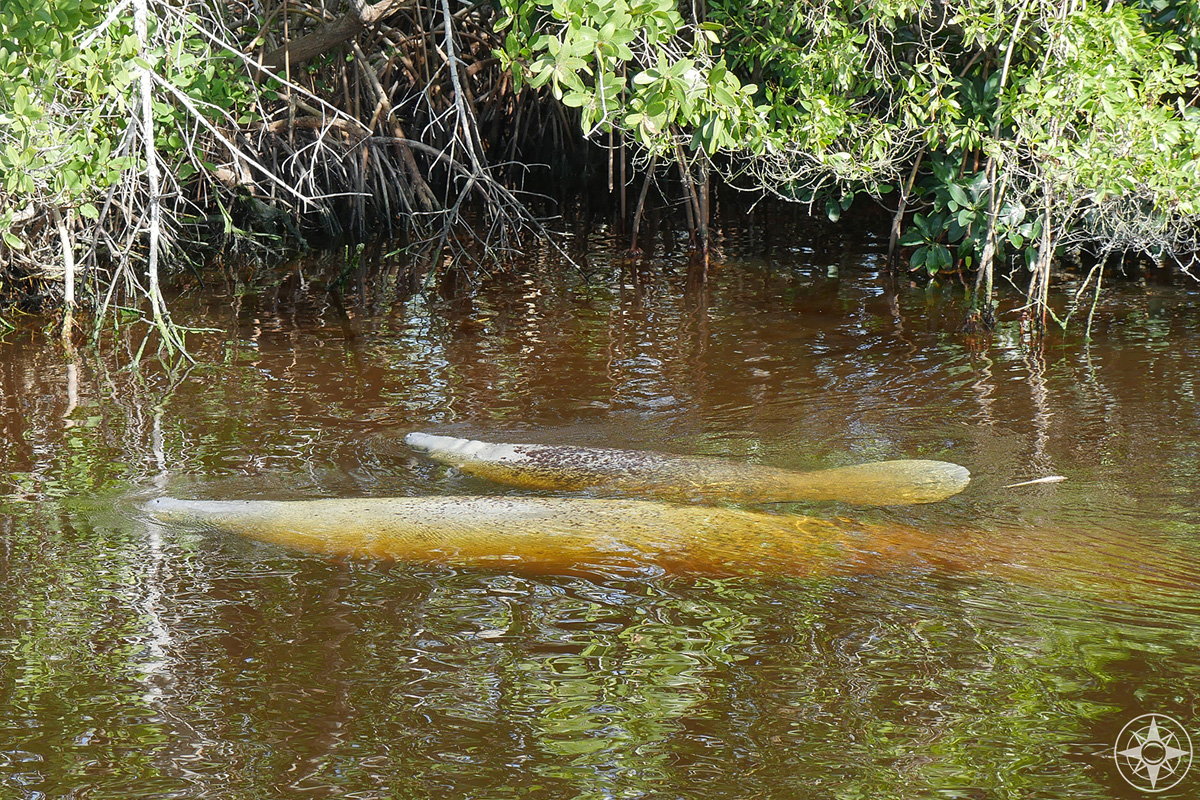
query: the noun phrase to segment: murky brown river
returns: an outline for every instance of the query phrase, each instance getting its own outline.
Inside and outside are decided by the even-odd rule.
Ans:
[[[0,798],[702,798],[1141,798],[1118,769],[1173,798],[1200,793],[1200,765],[1185,773],[1200,724],[1200,293],[1194,285],[1114,284],[1098,309],[1090,346],[1080,317],[1039,347],[1023,337],[1007,295],[995,337],[975,344],[959,332],[961,286],[919,287],[881,273],[883,241],[812,243],[813,231],[762,214],[723,234],[723,254],[703,277],[670,252],[630,266],[612,254],[621,245],[597,232],[587,249],[591,282],[533,259],[520,271],[395,301],[385,282],[349,280],[344,303],[326,290],[343,268],[339,258],[283,269],[257,284],[211,281],[174,301],[178,318],[211,330],[188,337],[197,364],[168,370],[148,357],[133,370],[143,329],[127,329],[99,353],[81,349],[71,357],[32,331],[8,333],[0,351]],[[948,561],[882,549],[867,569],[733,576],[660,569],[610,574],[601,567],[547,570],[337,559],[152,520],[140,504],[156,496],[239,499],[451,495],[554,496],[491,484],[406,452],[399,440],[411,430],[494,440],[630,448],[727,458],[803,471],[898,458],[945,459],[971,469],[967,491],[939,504],[883,508],[834,503],[770,505],[755,510],[845,520],[877,530],[917,531],[956,556]],[[1172,740],[1137,722],[1145,757],[1113,757],[1122,728],[1141,714],[1166,715],[1179,726]],[[1006,485],[1051,474],[1066,481],[1013,488]]]

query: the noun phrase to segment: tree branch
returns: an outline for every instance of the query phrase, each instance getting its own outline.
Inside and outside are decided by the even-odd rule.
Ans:
[[[262,66],[278,71],[287,61],[294,68],[347,42],[363,30],[369,28],[392,14],[415,6],[417,0],[380,0],[372,5],[364,6],[361,1],[350,0],[351,10],[342,16],[325,24],[308,34],[285,44],[263,57]]]

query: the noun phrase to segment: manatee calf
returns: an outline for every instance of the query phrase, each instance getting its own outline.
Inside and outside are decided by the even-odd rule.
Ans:
[[[944,563],[948,558],[944,545],[918,531],[900,526],[865,528],[792,515],[775,515],[715,507],[679,506],[640,500],[437,496],[433,497],[326,499],[306,501],[206,501],[157,498],[144,506],[158,520],[205,530],[228,532],[307,551],[421,563],[435,563],[539,572],[586,570],[590,567],[637,571],[657,566],[674,572],[810,575],[865,572],[905,565]]]
[[[841,501],[864,505],[899,505],[937,502],[962,491],[970,481],[970,472],[958,464],[929,460],[894,460],[804,473],[713,458],[666,455],[651,452],[549,445],[492,443],[414,432],[405,437],[406,445],[465,473],[524,488],[561,490],[602,489],[680,500],[723,500],[752,503],[807,501]]]

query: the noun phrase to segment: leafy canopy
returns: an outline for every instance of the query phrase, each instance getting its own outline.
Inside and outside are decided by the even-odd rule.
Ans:
[[[501,60],[534,87],[547,86],[566,106],[577,108],[587,136],[619,129],[648,152],[678,158],[682,146],[711,158],[734,184],[806,203],[822,202],[833,218],[861,191],[876,197],[899,191],[919,211],[901,243],[916,247],[911,263],[930,272],[1019,253],[1031,265],[1050,249],[1076,244],[1168,254],[1195,249],[1200,218],[1200,111],[1195,106],[1200,29],[1193,4],[1163,0],[1129,4],[1025,2],[1013,5],[981,0],[945,3],[920,1],[780,3],[775,0],[708,0],[702,19],[687,19],[672,0],[500,0],[507,37]]]

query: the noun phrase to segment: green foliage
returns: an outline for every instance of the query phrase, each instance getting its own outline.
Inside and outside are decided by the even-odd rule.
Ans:
[[[912,226],[901,239],[901,244],[908,246],[917,245],[911,259],[911,266],[915,269],[923,269],[932,275],[951,266],[952,261],[949,248],[938,241],[943,235],[947,221],[947,214],[937,214],[927,218],[918,212],[914,217]]]
[[[761,116],[753,101],[757,86],[744,82],[709,50],[717,39],[715,26],[687,27],[673,0],[502,0],[504,14],[497,27],[508,32],[502,62],[517,69],[533,89],[548,86],[557,99],[580,111],[582,128],[589,135],[618,128],[631,134],[648,152],[671,153],[683,129],[689,132],[683,140],[690,148],[708,153],[754,148],[759,140]]]
[[[1139,192],[1158,208],[1175,204],[1178,213],[1191,216],[1200,212],[1197,196],[1200,185],[1193,161],[1198,152],[1196,110],[1175,102],[1198,88],[1195,69],[1176,60],[1179,44],[1170,36],[1155,36],[1141,27],[1139,18],[1131,8],[1116,7],[1109,13],[1076,12],[1050,30],[1060,55],[1012,89],[1014,141],[1027,145],[1031,156],[1049,164],[1045,177],[1069,196],[1088,191],[1098,206],[1113,197]]]
[[[118,132],[105,124],[107,115],[100,98],[120,96],[130,82],[129,69],[117,58],[100,58],[95,50],[82,50],[74,43],[103,20],[107,8],[94,0],[14,0],[0,6],[0,185],[9,194],[21,196],[48,194],[59,197],[82,196],[94,189],[101,189],[119,179],[122,165],[109,158],[116,148]]]
[[[1002,201],[995,216],[990,216],[991,192],[987,174],[983,171],[960,177],[958,164],[943,156],[934,155],[930,174],[922,183],[921,190],[932,210],[930,214],[916,213],[899,241],[902,246],[919,248],[911,254],[910,267],[933,275],[958,263],[965,267],[977,266],[977,256],[984,248],[989,225],[996,238],[994,245],[996,258],[1004,259],[1010,251],[1024,254],[1027,263],[1032,263],[1036,248],[1026,248],[1026,243],[1036,241],[1041,234],[1041,220],[1016,199]]]
[[[1149,26],[1155,30],[1172,32],[1184,46],[1180,53],[1180,58],[1195,66],[1200,60],[1200,6],[1192,0],[1137,0],[1135,6],[1141,8]]]
[[[131,146],[130,126],[137,114],[136,79],[139,68],[147,68],[188,97],[219,122],[228,114],[241,125],[252,121],[254,88],[244,70],[235,69],[230,56],[216,52],[195,30],[193,17],[175,8],[153,20],[149,45],[143,49],[128,12],[113,15],[116,0],[6,0],[0,7],[0,188],[20,205],[30,203],[76,209],[85,220],[98,220],[103,192],[123,180],[127,170],[144,168],[139,148]],[[157,149],[165,162],[165,173],[185,181],[203,165],[208,144],[196,134],[189,110],[160,92],[153,104]],[[13,207],[0,217],[6,243],[17,249],[19,239],[11,231]]]
[[[1038,0],[1005,6],[979,0],[939,4],[918,0],[871,3],[779,3],[774,0],[709,0],[703,19],[685,19],[671,0],[501,0],[510,32],[501,58],[536,87],[547,86],[568,106],[579,108],[585,134],[622,129],[649,151],[674,158],[674,144],[725,157],[725,172],[732,180],[782,197],[822,205],[832,219],[840,215],[847,197],[908,189],[908,176],[917,162],[916,217],[902,242],[917,247],[911,266],[933,272],[958,264],[975,269],[984,258],[1036,260],[1044,222],[1032,209],[1049,209],[1053,245],[1081,244],[1169,253],[1195,248],[1200,217],[1200,110],[1195,107],[1200,18],[1192,2],[1145,0],[1129,5],[1087,2],[1070,6]]]

